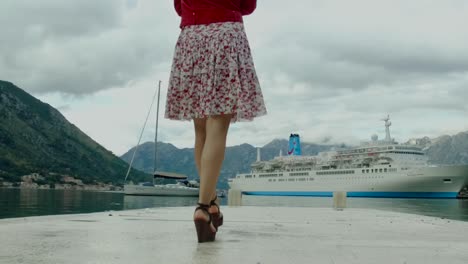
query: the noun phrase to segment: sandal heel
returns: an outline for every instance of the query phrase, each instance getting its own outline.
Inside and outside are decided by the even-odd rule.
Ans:
[[[223,225],[223,215],[222,215],[219,207],[217,203],[216,205],[217,196],[215,199],[211,200],[210,205],[211,206],[216,206],[218,210],[219,211],[215,213],[211,213],[213,224],[217,231],[218,229],[218,227]]]
[[[219,217],[218,218],[218,226],[222,226],[223,224],[223,216]]]
[[[223,216],[219,213],[214,213],[212,214],[213,224],[216,229],[218,229],[218,227],[223,225]]]
[[[201,204],[199,203],[197,209],[196,207],[195,211],[200,210],[204,211],[208,216],[209,220],[208,221],[204,219],[195,219],[194,222],[197,234],[198,242],[200,243],[207,242],[211,242],[215,240],[216,232],[217,231],[212,231],[211,225],[213,224],[214,227],[214,222],[212,222],[212,216],[207,209],[211,206],[205,204]]]
[[[207,242],[211,242],[215,240],[216,232],[214,232],[211,230],[210,223],[209,223],[204,220],[194,220],[197,233],[198,241],[200,243]]]

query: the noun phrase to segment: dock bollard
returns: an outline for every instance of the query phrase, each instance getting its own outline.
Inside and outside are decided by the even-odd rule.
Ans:
[[[228,192],[228,205],[231,206],[241,206],[242,204],[242,194],[241,190],[234,189],[230,189]]]
[[[343,210],[345,207],[346,209],[347,192],[341,191],[337,191],[333,193],[333,208],[336,210]]]

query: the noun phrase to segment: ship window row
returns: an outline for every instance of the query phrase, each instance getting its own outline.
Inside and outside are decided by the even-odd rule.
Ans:
[[[291,182],[296,181],[312,181],[315,179],[312,177],[308,177],[310,178],[297,178],[283,179],[279,179],[276,181],[280,182],[284,182],[289,181]],[[276,180],[277,179],[268,179],[269,182],[275,182]]]
[[[302,172],[304,173],[291,173],[288,175],[293,176],[307,176],[310,174],[306,172]]]
[[[298,168],[296,169],[287,169],[288,173],[290,171],[310,171],[313,169],[311,168]]]
[[[357,153],[373,152],[378,151],[382,151],[391,150],[394,148],[390,146],[389,147],[385,147],[371,148],[366,148],[353,150],[343,151],[338,151],[338,154],[342,154],[347,155]],[[415,149],[413,150],[417,150],[419,149]]]
[[[370,176],[370,175],[368,176],[361,176],[343,177],[325,177],[319,178],[319,180],[326,181],[334,181],[345,180],[356,181],[372,179],[377,179],[384,178],[384,176],[378,175],[373,176],[375,175]]]
[[[408,147],[396,146],[395,149],[408,150],[413,150],[418,151],[421,149],[413,147]]]
[[[282,172],[281,174],[262,174],[258,175],[259,178],[269,178],[274,177],[283,176]],[[255,173],[254,175],[248,174],[244,175],[244,178],[254,178],[256,177]],[[236,178],[241,178],[241,176],[236,176]]]
[[[346,174],[354,174],[354,170],[346,170],[342,171],[322,171],[316,172],[316,175],[329,175]]]
[[[423,153],[417,152],[400,151],[399,151],[390,151],[389,153],[403,154],[407,154],[420,155],[424,155]]]
[[[387,168],[381,168],[379,169],[364,169],[363,168],[362,173],[378,173],[387,172]]]
[[[259,177],[262,178],[274,177],[278,177],[278,174],[260,174]]]
[[[388,168],[390,169],[384,168],[381,168],[377,169],[364,169],[363,168],[362,173],[380,173],[385,172],[383,173],[388,172],[395,172],[398,170],[395,168]]]

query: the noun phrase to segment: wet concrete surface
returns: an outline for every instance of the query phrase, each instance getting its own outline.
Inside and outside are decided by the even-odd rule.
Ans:
[[[220,227],[215,243],[197,243],[194,225],[191,219],[194,207],[159,208],[86,214],[19,218],[0,220],[0,263],[228,263],[381,263],[439,263],[468,264],[468,222],[464,222],[416,215],[364,209],[347,209],[340,211],[327,208],[256,207],[245,206],[241,207],[222,207],[226,222]]]

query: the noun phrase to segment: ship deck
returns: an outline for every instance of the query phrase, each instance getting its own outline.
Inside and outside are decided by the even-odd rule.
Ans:
[[[330,208],[242,207],[222,207],[226,222],[219,230],[216,242],[197,244],[192,217],[193,207],[162,208],[70,215],[21,218],[0,220],[0,263],[222,263],[347,263],[438,263],[465,264],[468,258],[468,222],[384,211],[361,209],[348,209],[337,211]]]

